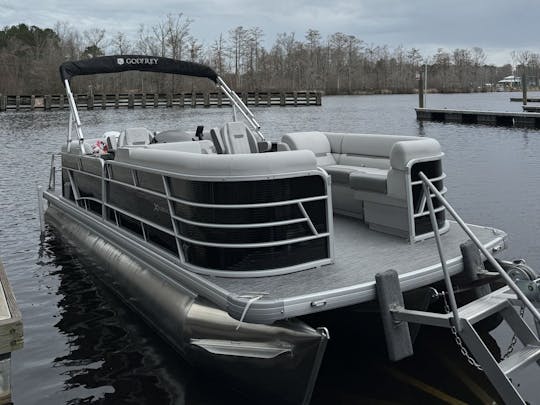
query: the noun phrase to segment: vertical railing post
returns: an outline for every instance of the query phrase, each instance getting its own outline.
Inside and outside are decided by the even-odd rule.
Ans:
[[[426,198],[432,226],[440,259],[444,277],[445,285],[448,293],[448,297],[454,320],[454,325],[459,333],[462,329],[461,322],[450,276],[446,265],[446,261],[442,247],[439,230],[434,209],[430,190],[425,180],[423,180],[423,191]]]

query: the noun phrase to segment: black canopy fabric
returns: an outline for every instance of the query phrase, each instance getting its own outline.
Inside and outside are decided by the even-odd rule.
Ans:
[[[209,67],[198,63],[182,61],[161,57],[138,55],[116,55],[112,56],[106,56],[83,60],[63,63],[60,67],[60,73],[62,81],[69,80],[74,76],[107,73],[114,73],[132,70],[144,71],[175,74],[199,77],[205,77],[215,82],[217,81],[218,74]]]

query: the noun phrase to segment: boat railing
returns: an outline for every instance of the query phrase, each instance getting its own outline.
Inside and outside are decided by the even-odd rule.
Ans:
[[[228,86],[223,80],[222,78],[218,76],[217,79],[218,86],[222,89],[233,105],[233,108],[237,108],[242,114],[245,118],[247,122],[251,125],[254,130],[263,142],[265,138],[261,132],[261,128],[259,123],[256,120],[254,115],[251,111],[245,104],[239,96],[232,90]]]
[[[331,263],[333,259],[332,226],[332,211],[328,176],[316,169],[270,176],[250,176],[240,180],[223,176],[208,177],[184,175],[126,162],[108,161],[90,156],[83,156],[71,153],[62,153],[63,194],[80,207],[101,217],[102,221],[137,235],[149,245],[164,251],[182,265],[196,272],[224,276],[256,276],[282,274]],[[265,260],[269,254],[279,254],[279,259]]]
[[[427,176],[421,171],[418,176],[422,179],[424,193],[426,196],[430,195],[430,198],[426,198],[426,202],[430,213],[430,218],[441,262],[444,278],[445,286],[447,290],[450,306],[453,316],[453,322],[458,332],[462,332],[462,325],[451,281],[449,272],[446,266],[446,262],[442,246],[439,229],[437,223],[432,198],[436,197],[480,251],[488,261],[499,274],[509,288],[515,293],[517,297],[532,314],[536,322],[540,322],[540,313],[536,307],[502,267],[489,251],[480,241],[442,194]]]

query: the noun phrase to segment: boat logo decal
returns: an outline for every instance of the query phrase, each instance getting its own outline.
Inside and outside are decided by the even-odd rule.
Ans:
[[[117,58],[117,63],[118,65],[129,64],[133,65],[136,64],[158,65],[158,58]]]

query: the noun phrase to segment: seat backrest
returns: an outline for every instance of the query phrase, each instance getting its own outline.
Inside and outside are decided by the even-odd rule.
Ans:
[[[290,147],[291,150],[303,150],[301,149],[311,150],[315,155],[319,166],[335,165],[336,161],[332,154],[331,145],[329,140],[323,132],[313,131],[309,132],[298,132],[285,134],[282,138],[282,142]]]
[[[134,145],[146,145],[152,143],[154,137],[152,133],[148,129],[141,127],[136,128],[128,128],[121,132],[119,138],[118,143],[118,147]]]
[[[257,153],[258,149],[257,142],[254,135],[244,123],[240,121],[232,122],[226,123],[224,127],[221,130],[221,137],[222,137],[225,149],[225,153],[232,154],[236,154]]]
[[[114,152],[117,148],[118,141],[120,133],[116,131],[108,131],[104,133],[103,137],[105,138],[107,146],[107,150],[110,152]]]
[[[159,132],[155,136],[155,140],[159,143],[181,142],[184,141],[192,141],[193,137],[184,130],[176,129],[170,129],[172,130],[167,130]]]
[[[224,154],[225,152],[225,148],[221,134],[219,128],[212,128],[210,131],[211,138],[217,153],[220,154]]]

